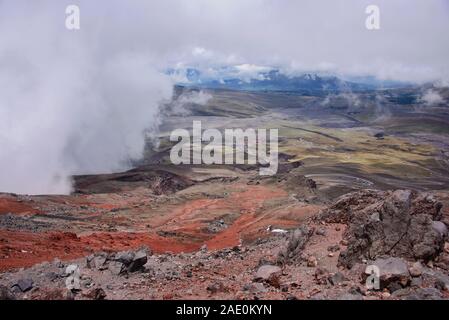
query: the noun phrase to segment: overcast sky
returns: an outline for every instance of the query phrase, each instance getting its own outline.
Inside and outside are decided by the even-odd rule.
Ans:
[[[423,82],[449,79],[449,0],[234,0],[166,0],[162,1],[116,0],[55,1],[51,0],[0,0],[0,191],[39,193],[70,192],[69,174],[76,173],[115,171],[126,167],[127,160],[139,157],[143,147],[142,130],[158,125],[158,103],[171,98],[173,79],[162,73],[168,68],[192,66],[206,70],[223,66],[236,66],[243,78],[267,67],[279,67],[286,73],[309,71],[333,72],[346,75],[372,75],[387,79]],[[77,4],[81,11],[81,30],[71,32],[65,28],[65,9],[68,4]],[[370,31],[365,28],[366,8],[370,3],[380,6],[380,30]]]

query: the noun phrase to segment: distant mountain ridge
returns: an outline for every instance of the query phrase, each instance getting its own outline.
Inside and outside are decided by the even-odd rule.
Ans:
[[[184,86],[192,86],[211,89],[226,89],[252,91],[276,91],[299,92],[319,92],[323,91],[332,92],[361,91],[379,89],[407,87],[408,84],[391,81],[381,81],[371,77],[359,78],[355,81],[349,80],[344,80],[335,76],[326,76],[313,73],[306,73],[299,75],[292,76],[286,75],[275,69],[267,72],[261,72],[251,78],[243,79],[237,76],[225,76],[218,78],[203,76],[202,72],[193,68],[187,68],[185,72],[186,81],[177,83]],[[174,74],[176,70],[170,70],[167,74]]]

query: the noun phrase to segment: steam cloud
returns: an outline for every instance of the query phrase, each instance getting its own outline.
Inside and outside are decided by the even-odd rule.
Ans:
[[[66,1],[40,0],[0,0],[0,191],[23,193],[66,193],[70,191],[70,175],[75,173],[104,172],[126,168],[128,160],[140,156],[143,144],[143,133],[157,125],[160,116],[159,103],[171,98],[173,80],[164,74],[166,68],[195,66],[203,70],[210,70],[209,66],[239,66],[238,72],[244,80],[267,66],[277,66],[287,74],[305,71],[328,71],[341,74],[377,76],[381,78],[421,82],[441,80],[446,84],[449,78],[449,44],[447,33],[449,26],[449,6],[447,0],[377,0],[381,13],[381,31],[369,32],[365,27],[365,7],[373,2],[369,0],[313,0],[291,1],[257,0],[239,1],[235,0],[99,1],[77,0]],[[65,29],[65,7],[74,4],[79,5],[81,12],[81,30],[75,32]]]
[[[438,92],[434,90],[430,89],[429,89],[420,97],[419,101],[425,105],[429,106],[438,105],[436,104],[444,103],[444,100]]]
[[[20,5],[12,2],[0,2],[0,64],[0,191],[23,193],[67,193],[71,191],[70,175],[78,173],[107,172],[127,168],[130,159],[141,157],[144,141],[144,131],[151,128],[157,121],[159,101],[171,98],[172,84],[169,78],[154,69],[151,60],[140,52],[128,52],[129,42],[121,47],[97,47],[85,33],[71,33],[64,28],[64,7],[35,5],[36,15],[29,9],[34,5]],[[115,35],[98,28],[94,28],[89,31],[98,32],[95,39],[107,45]],[[25,42],[19,35],[27,35]]]

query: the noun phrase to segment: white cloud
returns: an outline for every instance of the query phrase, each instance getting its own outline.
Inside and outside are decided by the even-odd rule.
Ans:
[[[431,106],[436,105],[442,103],[444,103],[444,100],[437,91],[430,89],[429,89],[419,98],[420,102],[426,105]]]
[[[449,3],[444,0],[377,0],[381,13],[381,30],[368,32],[365,27],[365,8],[372,0],[284,0],[234,0],[100,1],[77,0],[81,13],[81,29],[75,33],[65,29],[65,6],[74,2],[45,0],[35,1],[1,0],[0,9],[0,191],[43,193],[48,192],[67,192],[71,185],[66,181],[71,173],[110,171],[122,167],[128,158],[138,156],[142,146],[141,131],[158,123],[158,102],[171,96],[171,80],[160,72],[174,66],[196,66],[213,76],[221,73],[226,66],[239,66],[230,70],[247,79],[263,66],[276,66],[288,72],[317,71],[356,75],[373,75],[388,79],[412,81],[449,81],[449,37]]]

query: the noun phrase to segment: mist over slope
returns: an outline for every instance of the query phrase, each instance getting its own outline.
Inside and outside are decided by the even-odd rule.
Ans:
[[[66,3],[47,0],[29,2],[24,1],[2,0],[0,7],[0,192],[35,193],[68,193],[71,189],[70,176],[74,174],[108,172],[128,168],[130,160],[141,157],[146,132],[154,130],[159,122],[159,104],[171,98],[177,74],[169,76],[163,71],[171,67],[182,68],[189,65],[205,71],[232,65],[236,66],[240,78],[248,79],[268,66],[276,66],[286,75],[296,75],[310,69],[354,76],[375,76],[382,79],[418,82],[448,81],[449,44],[445,35],[449,25],[449,8],[444,0],[414,1],[377,1],[382,11],[382,26],[380,32],[369,32],[365,27],[365,8],[371,1],[279,1],[185,1],[177,0],[144,2],[135,0],[125,2],[116,0],[101,3],[81,0],[76,2],[81,12],[81,28],[78,32],[65,29]]]
[[[116,47],[106,50],[99,45],[92,45],[92,40],[110,41],[115,35],[109,31],[95,26],[96,38],[91,40],[88,32],[72,33],[64,28],[63,6],[47,5],[43,9],[37,4],[21,4],[3,1],[0,5],[0,89],[0,192],[33,193],[68,193],[71,189],[70,175],[77,173],[89,173],[108,172],[129,168],[129,160],[141,157],[145,131],[154,128],[158,120],[158,105],[160,101],[171,97],[172,85],[168,77],[155,70],[150,58],[139,52],[129,51],[130,43],[123,42],[121,47]],[[32,6],[38,13],[27,11]]]

